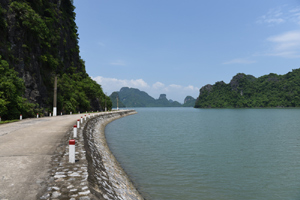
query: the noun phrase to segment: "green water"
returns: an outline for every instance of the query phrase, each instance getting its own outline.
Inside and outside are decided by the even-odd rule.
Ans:
[[[183,108],[136,108],[138,114],[119,119],[109,124],[106,128],[106,135],[109,146],[119,162],[135,184],[140,192],[148,199],[155,200],[192,200],[196,199],[211,200],[229,200],[236,199],[240,200],[257,199],[263,200],[300,199],[300,109],[205,109]]]

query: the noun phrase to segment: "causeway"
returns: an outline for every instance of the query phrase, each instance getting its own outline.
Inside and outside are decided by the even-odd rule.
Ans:
[[[84,114],[73,114],[54,117],[50,117],[26,119],[18,122],[0,125],[0,200],[31,200],[36,199],[38,193],[44,186],[45,179],[48,179],[48,172],[51,166],[50,162],[51,158],[60,146],[63,141],[66,132],[75,125],[77,120]]]

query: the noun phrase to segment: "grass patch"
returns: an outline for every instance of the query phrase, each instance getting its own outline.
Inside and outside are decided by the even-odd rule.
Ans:
[[[12,120],[0,121],[0,124],[4,124],[9,123],[20,121],[19,119],[14,119],[16,120]]]

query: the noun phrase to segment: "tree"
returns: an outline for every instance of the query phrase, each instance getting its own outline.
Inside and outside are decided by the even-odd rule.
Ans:
[[[34,112],[33,113],[34,104],[28,103],[26,99],[21,96],[24,92],[25,88],[23,80],[17,76],[17,72],[13,69],[9,68],[9,64],[4,60],[2,60],[2,56],[0,54],[0,115],[4,120],[16,119],[21,113],[25,117],[33,116]]]

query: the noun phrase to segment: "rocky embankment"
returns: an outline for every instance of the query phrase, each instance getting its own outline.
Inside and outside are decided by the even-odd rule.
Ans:
[[[118,111],[101,114],[87,119],[78,131],[78,137],[76,138],[75,157],[76,162],[73,164],[69,163],[69,157],[68,140],[73,138],[73,130],[71,127],[61,146],[58,147],[56,155],[52,158],[52,167],[47,185],[43,191],[39,194],[38,199],[48,199],[54,200],[58,199],[62,200],[66,199],[71,200],[109,199],[124,200],[141,200],[143,198],[138,192],[130,181],[128,177],[119,164],[109,149],[106,142],[104,130],[106,125],[112,121],[119,118],[136,113],[134,110],[127,110],[123,111]]]

